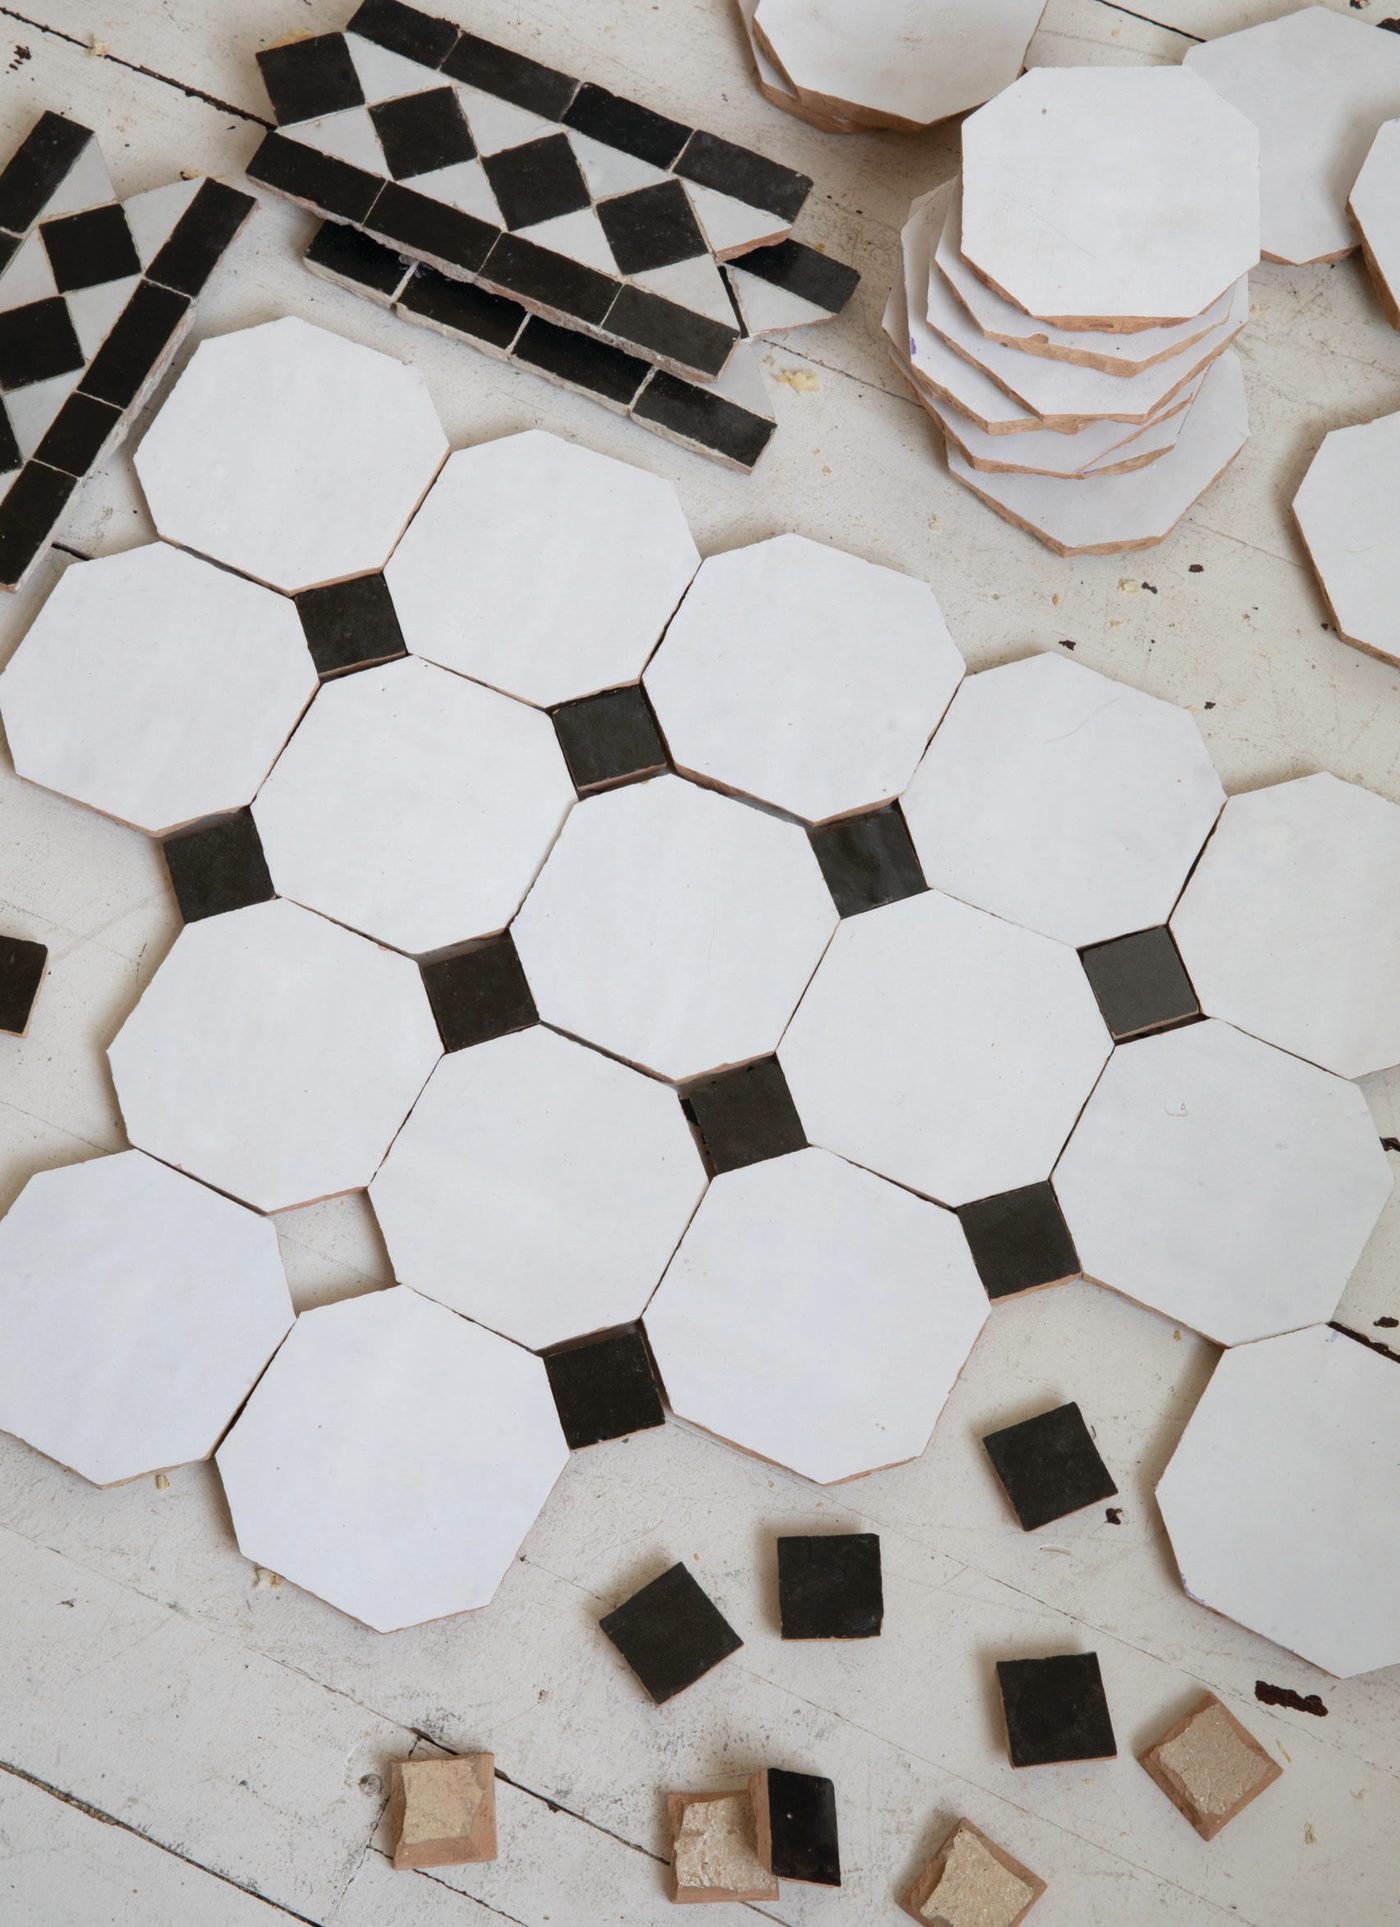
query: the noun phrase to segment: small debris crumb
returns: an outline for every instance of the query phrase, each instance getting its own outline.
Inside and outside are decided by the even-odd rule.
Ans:
[[[1400,1320],[1393,1316],[1386,1316],[1378,1317],[1374,1322],[1377,1328],[1395,1328],[1400,1325]]]
[[[30,47],[17,43],[14,48],[13,56],[9,64],[8,72],[13,73],[32,58]]]
[[[1198,563],[1188,564],[1188,572],[1193,573],[1204,573],[1204,565]]]
[[[800,394],[818,391],[819,383],[815,374],[808,370],[784,368],[776,370],[775,379],[791,388],[795,392]]]
[[[1156,586],[1144,580],[1140,585],[1143,591],[1155,595],[1159,592]]]
[[[281,1576],[265,1568],[256,1567],[253,1585],[253,1590],[267,1590],[280,1588],[283,1584]]]
[[[1071,652],[1077,648],[1077,641],[1073,639],[1060,639],[1059,646]]]
[[[1122,1522],[1122,1507],[1107,1507],[1106,1512],[1106,1521],[1111,1524],[1119,1526]]]
[[[1311,1846],[1316,1844],[1316,1836],[1311,1823],[1305,1823],[1303,1831],[1303,1843],[1307,1846]],[[1354,6],[1357,0],[1353,0]]]
[[[85,52],[88,57],[99,58],[106,58],[111,54],[110,44],[92,35],[86,44]]]
[[[154,1478],[155,1488],[159,1491],[164,1491],[170,1489],[170,1481],[168,1476],[164,1471],[155,1473]]]
[[[1120,593],[1134,595],[1138,593],[1140,585],[1136,579],[1130,578],[1121,578],[1117,585]]]
[[[1308,1713],[1318,1717],[1328,1717],[1328,1710],[1318,1694],[1300,1695],[1294,1689],[1275,1686],[1258,1679],[1255,1686],[1255,1697],[1262,1703]]]
[[[1212,710],[1216,707],[1216,703],[1213,699],[1204,703],[1203,708],[1208,711]]]

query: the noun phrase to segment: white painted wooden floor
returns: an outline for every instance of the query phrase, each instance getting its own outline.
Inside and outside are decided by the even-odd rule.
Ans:
[[[1035,1926],[1376,1927],[1400,1920],[1400,1670],[1337,1683],[1185,1600],[1150,1492],[1212,1364],[1213,1348],[1111,1294],[1075,1284],[996,1311],[922,1461],[829,1494],[676,1428],[577,1455],[490,1610],[383,1638],[243,1563],[207,1467],[103,1493],[0,1437],[0,1920],[8,1927],[270,1927],[286,1916],[333,1927],[631,1927],[668,1918],[661,1863],[665,1789],[725,1785],[768,1761],[829,1774],[837,1784],[847,1881],[841,1895],[792,1887],[762,1915],[782,1922],[877,1922],[955,1816],[966,1814],[1051,1882]],[[1069,641],[1082,661],[1193,708],[1231,789],[1325,768],[1400,800],[1400,674],[1334,640],[1286,507],[1324,431],[1397,405],[1400,340],[1383,321],[1359,265],[1259,272],[1243,344],[1255,430],[1240,462],[1166,546],[1143,555],[1064,563],[1001,523],[946,479],[923,418],[891,373],[877,328],[909,198],[952,171],[953,136],[828,138],[778,113],[759,98],[726,0],[441,0],[471,26],[807,168],[819,182],[802,229],[861,266],[866,282],[844,321],[772,348],[782,432],[757,480],[728,475],[592,407],[382,315],[307,277],[295,260],[310,220],[268,203],[204,300],[199,331],[213,334],[290,311],[417,361],[458,445],[539,423],[672,477],[707,552],[791,527],[927,576],[975,667]],[[16,781],[0,755],[0,921],[51,945],[53,964],[28,1041],[0,1040],[0,1210],[33,1172],[124,1143],[102,1050],[168,948],[177,924],[158,856],[142,838]],[[7,150],[42,107],[60,108],[95,127],[123,192],[193,169],[237,174],[267,112],[252,51],[289,30],[340,27],[351,0],[31,0],[0,8],[0,132]],[[502,1775],[498,1864],[431,1875],[393,1875],[375,1839],[388,1760],[428,1743],[494,1749]],[[1122,1525],[1093,1512],[1028,1538],[1012,1527],[975,1441],[982,1431],[1064,1398],[1079,1399],[1122,1486]],[[742,1653],[668,1709],[648,1705],[593,1623],[637,1583],[677,1557],[691,1562],[748,1641]],[[992,1661],[1083,1646],[1099,1650],[1120,1738],[1118,1762],[1013,1774],[997,1738]],[[1131,1758],[1206,1687],[1220,1694],[1286,1765],[1281,1782],[1211,1846],[1194,1835]],[[883,1640],[849,1649],[782,1645],[774,1627],[773,1533],[837,1522],[882,1533],[889,1610]],[[1051,0],[1031,57],[1038,63],[1177,61],[1194,35],[1269,17],[1273,0],[1142,0],[1161,26],[1097,0]],[[365,1208],[352,1199],[285,1215],[278,1227],[301,1307],[386,1284],[386,1260]],[[127,459],[82,492],[59,554],[0,616],[3,660],[69,556],[117,551],[151,535]],[[1344,1314],[1359,1331],[1400,1310],[1400,1199],[1364,1258]],[[1326,1720],[1257,1704],[1256,1679],[1322,1695]],[[1400,1076],[1370,1081],[1378,1130],[1400,1134]]]

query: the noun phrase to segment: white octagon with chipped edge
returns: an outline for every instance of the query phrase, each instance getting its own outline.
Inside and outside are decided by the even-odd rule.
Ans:
[[[1400,544],[1397,540],[1395,506],[1400,497],[1400,412],[1330,432],[1322,442],[1294,499],[1293,508],[1303,540],[1340,634],[1350,642],[1400,666]]]

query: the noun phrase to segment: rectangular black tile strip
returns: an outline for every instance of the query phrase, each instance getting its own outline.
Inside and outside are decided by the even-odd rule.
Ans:
[[[412,261],[354,227],[327,219],[320,226],[305,253],[305,265],[324,276],[353,284],[356,291],[391,303],[415,268]]]
[[[733,402],[664,370],[656,369],[632,408],[634,419],[663,431],[674,438],[749,471],[755,467],[776,431],[776,425]]]
[[[70,395],[36,449],[36,460],[78,478],[86,475],[96,465],[110,441],[123,425],[123,410],[109,403],[79,392]]]
[[[481,269],[501,233],[498,228],[396,181],[387,183],[363,224],[371,234],[415,255],[426,256],[464,274],[473,274]]]
[[[268,133],[245,169],[249,178],[330,217],[361,223],[366,220],[385,184],[384,179],[273,132]]]
[[[8,411],[0,399],[0,474],[12,474],[22,466],[22,455]]]
[[[162,248],[145,271],[145,279],[191,297],[201,293],[218,264],[257,205],[253,198],[215,179],[206,179]]]
[[[515,349],[514,359],[550,378],[606,404],[628,409],[651,371],[651,364],[614,346],[561,326],[535,315],[528,322]]]
[[[729,264],[828,310],[833,315],[840,314],[861,279],[857,270],[806,245],[790,239],[742,254]]]
[[[482,269],[482,280],[526,302],[595,326],[601,325],[618,297],[619,285],[612,277],[546,249],[518,235],[502,233]]]
[[[578,80],[543,65],[531,59],[464,31],[440,67],[445,74],[549,119],[561,120],[579,87]]]
[[[0,586],[14,588],[51,539],[52,533],[78,483],[75,478],[32,460],[24,466],[0,502]]]
[[[647,291],[626,284],[606,316],[606,331],[623,342],[648,351],[651,357],[663,359],[710,378],[720,373],[740,337],[737,326],[729,328]]]
[[[795,220],[813,187],[810,178],[712,134],[697,129],[671,170],[681,177],[732,196],[752,206],[768,209],[789,221]]]
[[[457,43],[460,30],[451,22],[402,4],[400,0],[365,0],[348,24],[347,30],[384,48],[427,67],[438,68]]]
[[[131,405],[184,321],[192,304],[187,297],[145,281],[139,284],[78,386],[80,392],[123,409]]]
[[[61,115],[46,111],[41,115],[0,174],[0,227],[16,235],[23,235],[38,218],[93,137],[92,131]]]
[[[614,94],[587,81],[581,85],[563,118],[567,127],[661,168],[669,168],[681,153],[693,130],[640,104]]]
[[[429,267],[418,265],[396,303],[402,313],[495,352],[506,352],[516,340],[526,320],[526,310],[506,297],[490,292],[473,283],[446,276]]]

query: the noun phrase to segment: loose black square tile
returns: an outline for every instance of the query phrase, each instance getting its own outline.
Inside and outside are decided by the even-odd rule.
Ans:
[[[275,893],[252,812],[245,809],[166,838],[161,846],[182,918],[186,924],[273,899]]]
[[[510,347],[520,333],[527,313],[518,303],[473,284],[448,276],[426,266],[419,266],[401,293],[398,304],[401,309],[419,316],[441,329],[502,352]]]
[[[712,377],[720,373],[739,338],[737,322],[732,329],[641,288],[624,284],[606,318],[606,328],[611,335],[703,375]]]
[[[430,256],[466,273],[474,273],[482,267],[501,231],[476,217],[395,181],[386,185],[364,222],[371,232],[412,253]]]
[[[483,276],[488,282],[530,303],[596,326],[601,324],[614,304],[620,285],[613,277],[540,246],[521,235],[502,233],[491,251]]]
[[[624,97],[619,97],[592,83],[583,83],[563,117],[566,125],[585,135],[662,168],[670,168],[690,137],[692,130]]]
[[[47,950],[44,945],[25,939],[0,935],[0,1032],[21,1035],[26,1031],[47,960]]]
[[[813,248],[789,239],[744,253],[733,265],[824,309],[834,316],[844,309],[860,280],[858,270]]]
[[[484,168],[507,225],[512,231],[591,206],[589,189],[567,137],[563,133],[545,136],[482,158]]]
[[[385,186],[383,178],[273,132],[266,136],[245,169],[249,178],[337,219],[364,222]]]
[[[302,592],[294,598],[310,654],[322,680],[353,670],[391,661],[407,653],[398,618],[383,573],[373,573]]]
[[[263,50],[256,56],[277,122],[284,126],[361,105],[365,98],[348,48],[340,33],[330,33]]]
[[[464,31],[440,66],[446,74],[546,118],[560,121],[579,86],[578,80]]]
[[[679,1562],[600,1621],[600,1627],[638,1677],[651,1699],[661,1705],[689,1687],[744,1644],[686,1567]]]
[[[653,184],[597,203],[597,214],[620,270],[629,275],[709,254],[708,245],[696,219],[685,189],[675,180]]]
[[[42,223],[39,232],[59,291],[69,292],[140,273],[141,264],[122,209],[119,205],[110,204]]]
[[[107,403],[76,392],[63,405],[36,449],[36,460],[72,476],[81,477],[89,473],[123,421],[123,412]]]
[[[506,933],[464,950],[421,966],[422,976],[445,1051],[453,1052],[538,1023],[538,1012],[512,938]]]
[[[1052,1184],[1044,1181],[960,1206],[957,1212],[987,1295],[994,1300],[1065,1281],[1080,1274],[1080,1261]]]
[[[413,269],[411,262],[391,248],[343,222],[327,220],[321,224],[304,254],[306,263],[340,280],[349,282],[368,293],[390,300],[397,294]]]
[[[0,502],[0,586],[15,587],[28,567],[49,543],[56,524],[77,484],[75,477],[32,460],[21,469]]]
[[[656,369],[633,408],[633,416],[673,438],[701,450],[708,451],[744,471],[753,470],[776,430],[775,422],[665,370]]]
[[[434,68],[439,66],[458,41],[458,29],[450,22],[424,13],[397,0],[364,0],[348,24],[347,30],[419,64]]]
[[[66,303],[61,297],[52,297],[0,313],[0,390],[9,391],[81,369],[86,359],[73,328]]]
[[[665,1424],[665,1416],[645,1339],[639,1326],[595,1336],[547,1353],[544,1361],[567,1443],[574,1450]]]
[[[834,1887],[842,1885],[834,1784],[827,1778],[771,1768],[759,1777],[755,1790],[760,1855],[776,1878]]]
[[[392,175],[397,179],[408,178],[475,158],[476,148],[454,89],[445,86],[372,106],[369,111]]]
[[[552,380],[614,407],[628,408],[650,371],[650,364],[617,347],[536,316],[530,319],[515,349],[514,358]]]
[[[130,407],[166,352],[187,317],[190,306],[189,298],[147,281],[140,282],[79,384],[82,392],[122,409]]]
[[[1107,1026],[1116,1043],[1178,1026],[1201,1016],[1199,1002],[1168,927],[1159,926],[1086,948],[1080,956]]]
[[[204,180],[191,204],[145,272],[148,279],[188,296],[198,295],[256,205],[253,198],[215,179]]]
[[[778,1058],[771,1056],[687,1085],[682,1100],[698,1131],[708,1163],[716,1174],[804,1149],[808,1142]]]
[[[750,205],[770,210],[786,221],[795,220],[812,188],[811,179],[710,133],[695,131],[673,168],[676,175],[727,194]]]
[[[1028,1532],[1116,1495],[1118,1490],[1099,1454],[1077,1404],[1069,1403],[983,1437],[983,1444],[1023,1529]]]
[[[792,1640],[873,1638],[880,1635],[883,1617],[882,1575],[879,1537],[873,1533],[854,1533],[829,1536],[785,1536],[777,1539],[781,1637]]]
[[[667,766],[667,753],[647,697],[640,683],[601,692],[562,705],[552,712],[556,731],[571,777],[580,794],[654,773]]]
[[[88,128],[48,110],[41,115],[0,174],[0,227],[16,235],[25,233],[39,217],[94,136]]]
[[[896,803],[880,809],[810,830],[810,842],[839,914],[845,919],[926,891],[928,887],[903,815]]]
[[[0,401],[0,475],[9,475],[20,468],[23,459],[10,417],[2,401]]]
[[[1012,1767],[1116,1757],[1117,1748],[1096,1653],[997,1662],[996,1672],[1003,1705]]]

